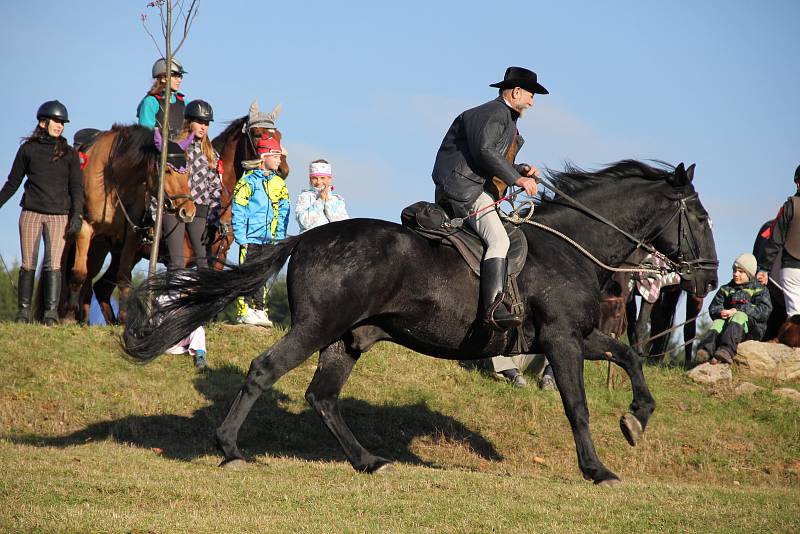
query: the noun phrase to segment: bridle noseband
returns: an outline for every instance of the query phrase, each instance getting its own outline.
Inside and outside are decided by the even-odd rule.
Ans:
[[[667,255],[656,251],[654,247],[649,251],[661,259],[684,280],[689,280],[693,279],[697,270],[704,270],[716,272],[719,264],[718,260],[701,257],[699,252],[698,241],[692,230],[688,220],[688,213],[687,201],[696,199],[699,193],[695,192],[690,195],[683,197],[666,197],[677,202],[678,208],[656,234],[647,239],[647,244],[651,243],[662,234],[672,225],[673,221],[677,218],[678,222],[678,234],[677,245],[678,249],[675,255],[677,261],[671,259],[672,254]],[[681,246],[684,242],[688,245],[689,251],[693,259],[687,259]]]

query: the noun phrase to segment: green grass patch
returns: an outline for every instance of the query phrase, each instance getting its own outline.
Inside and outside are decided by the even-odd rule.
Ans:
[[[797,404],[765,392],[738,397],[730,387],[712,389],[691,383],[677,368],[646,367],[645,372],[657,406],[643,441],[632,449],[619,431],[618,420],[631,401],[630,385],[618,369],[614,389],[606,389],[606,363],[586,362],[585,371],[593,437],[601,459],[626,482],[615,488],[598,488],[580,478],[572,436],[558,394],[516,389],[452,362],[428,358],[392,344],[381,344],[361,358],[342,394],[342,410],[355,435],[370,451],[395,461],[395,471],[373,477],[353,472],[336,442],[302,397],[315,369],[316,355],[287,375],[261,397],[240,431],[239,444],[252,463],[242,472],[217,469],[220,459],[211,438],[243,381],[251,360],[274,343],[283,332],[213,324],[208,330],[210,372],[196,373],[188,356],[163,356],[148,365],[137,365],[121,357],[115,328],[66,326],[51,328],[0,322],[0,531],[16,532],[565,532],[697,531],[702,532],[787,532],[800,530],[800,410]],[[746,379],[761,386],[775,386],[767,381]]]

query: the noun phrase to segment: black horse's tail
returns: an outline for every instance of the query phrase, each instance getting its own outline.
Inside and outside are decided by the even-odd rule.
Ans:
[[[149,278],[137,287],[127,302],[127,314],[125,328],[121,338],[122,349],[136,361],[148,362],[177,343],[198,327],[210,321],[238,296],[252,292],[265,284],[267,280],[277,274],[301,239],[299,235],[284,240],[254,256],[241,265],[226,265],[226,269],[218,271],[207,269],[179,269],[163,272]]]

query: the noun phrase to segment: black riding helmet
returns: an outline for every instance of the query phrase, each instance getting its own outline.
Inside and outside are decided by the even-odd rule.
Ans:
[[[205,120],[211,122],[213,121],[213,110],[209,103],[203,100],[198,99],[192,101],[187,104],[184,113],[184,117],[187,119],[196,119]]]
[[[51,100],[43,103],[37,110],[37,120],[42,120],[48,118],[61,120],[65,123],[69,123],[68,113],[67,108],[62,103],[57,100]]]

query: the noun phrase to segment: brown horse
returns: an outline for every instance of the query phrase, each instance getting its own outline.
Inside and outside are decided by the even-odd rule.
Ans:
[[[224,131],[213,139],[212,143],[222,162],[222,185],[220,201],[220,215],[218,224],[208,227],[207,236],[210,246],[210,254],[215,259],[208,264],[218,270],[223,267],[233,236],[231,224],[231,205],[233,189],[242,171],[241,161],[257,158],[255,146],[258,139],[262,137],[282,139],[282,134],[278,129],[264,128],[248,128],[248,116],[246,115],[231,122]],[[91,291],[84,291],[81,304],[87,317],[91,302],[92,292],[97,300],[104,318],[109,325],[118,323],[111,301],[111,297],[116,286],[121,259],[119,251],[114,251],[108,242],[103,241],[93,242],[89,258],[91,272],[98,273],[109,251],[112,255],[111,262],[102,277],[95,282]],[[187,235],[184,241],[184,255],[187,267],[192,265],[194,254]],[[288,177],[289,167],[285,156],[282,156],[278,173],[284,178]],[[139,246],[139,257],[149,257],[149,246]],[[269,115],[272,120],[276,121],[279,111],[276,107]]]
[[[99,271],[107,254],[112,253],[116,285],[120,288],[120,316],[124,320],[124,303],[131,290],[131,275],[133,267],[140,258],[139,241],[137,234],[148,202],[157,195],[158,179],[158,163],[163,144],[154,130],[136,125],[114,125],[111,130],[100,133],[87,151],[88,163],[83,171],[85,200],[84,219],[80,233],[76,237],[69,277],[69,297],[65,303],[62,297],[62,315],[66,320],[87,319],[92,279]],[[195,213],[195,205],[191,200],[186,169],[185,147],[168,141],[168,164],[165,173],[165,209],[186,222],[191,221]]]

